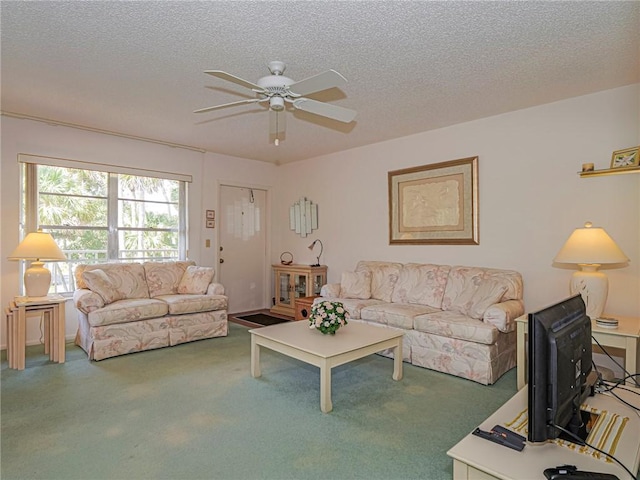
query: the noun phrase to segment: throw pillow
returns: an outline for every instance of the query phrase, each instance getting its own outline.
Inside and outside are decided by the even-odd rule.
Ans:
[[[82,276],[89,289],[101,296],[106,304],[112,303],[118,300],[124,299],[125,295],[117,288],[117,286],[103,270],[99,269],[93,269],[95,270],[83,271]]]
[[[468,315],[473,318],[478,319],[482,319],[486,310],[492,305],[498,303],[506,292],[507,290],[507,286],[499,282],[493,281],[483,281],[471,297],[469,302]]]
[[[371,273],[367,271],[361,271],[359,272],[346,272],[342,273],[340,288],[340,298],[369,299],[371,296]]]
[[[214,275],[214,268],[209,267],[188,266],[178,286],[177,292],[180,294],[205,294],[209,285],[213,279]]]

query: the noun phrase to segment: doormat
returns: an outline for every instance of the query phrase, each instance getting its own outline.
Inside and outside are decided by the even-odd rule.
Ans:
[[[259,313],[260,314],[254,314],[242,316],[234,317],[236,319],[258,325],[265,326],[273,325],[290,321],[289,319],[281,318]]]

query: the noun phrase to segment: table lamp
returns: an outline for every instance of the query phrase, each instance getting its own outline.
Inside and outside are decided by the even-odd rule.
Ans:
[[[318,239],[315,239],[308,247],[308,249],[312,251],[316,244],[317,243],[321,244],[320,245],[320,252],[318,256],[317,255],[317,260],[316,264],[312,265],[311,266],[315,267],[320,266],[320,258],[323,252],[323,246],[322,242]]]
[[[593,227],[591,222],[586,222],[584,228],[577,228],[570,236],[554,259],[556,263],[577,264],[581,269],[574,273],[571,280],[570,289],[572,295],[580,293],[585,303],[587,314],[593,320],[600,318],[605,307],[608,291],[608,280],[607,275],[597,270],[602,264],[621,264],[630,261],[603,228]]]
[[[32,261],[30,267],[24,272],[24,283],[26,296],[31,297],[42,297],[48,295],[51,282],[51,273],[48,269],[44,267],[44,261],[53,261],[66,260],[66,257],[55,242],[51,234],[38,230],[27,235],[8,258],[10,260],[28,260]]]

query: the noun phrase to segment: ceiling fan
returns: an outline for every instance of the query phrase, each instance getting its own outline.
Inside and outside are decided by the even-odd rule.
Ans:
[[[307,98],[303,96],[343,85],[347,82],[342,75],[334,70],[330,70],[297,82],[283,75],[286,68],[285,63],[280,61],[272,61],[267,64],[271,75],[260,78],[256,83],[248,81],[226,72],[218,70],[209,70],[205,73],[251,89],[258,97],[195,110],[194,113],[202,113],[237,105],[269,102],[270,134],[275,136],[275,145],[279,145],[279,136],[285,132],[285,107],[287,102],[297,109],[346,123],[353,121],[357,113],[357,111]]]

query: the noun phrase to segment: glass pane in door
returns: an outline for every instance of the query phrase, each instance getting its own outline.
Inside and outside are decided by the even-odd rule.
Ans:
[[[278,303],[286,305],[292,305],[291,295],[290,294],[290,273],[280,272],[278,277],[280,298]]]
[[[307,275],[296,274],[294,278],[295,278],[295,294],[296,298],[305,297],[307,289]]]
[[[319,296],[322,287],[324,282],[324,276],[321,274],[315,274],[313,278],[313,295],[315,296]]]

